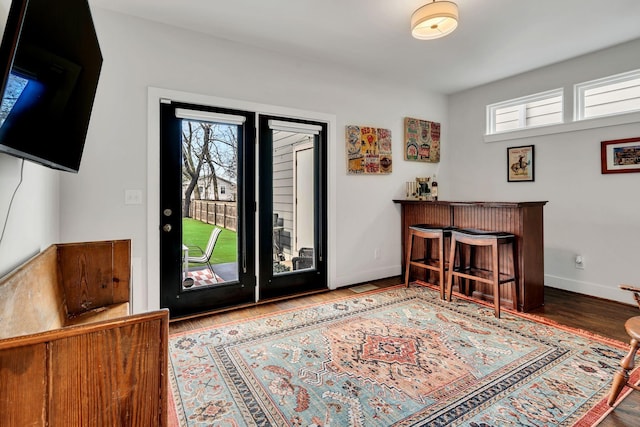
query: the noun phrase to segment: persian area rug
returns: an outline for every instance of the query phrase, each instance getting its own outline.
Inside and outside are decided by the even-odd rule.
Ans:
[[[441,301],[437,292],[419,286],[388,288],[318,305],[170,336],[170,380],[175,406],[170,407],[171,418],[181,426],[461,426],[591,426],[609,409],[605,402],[613,374],[627,349],[624,343],[561,327],[504,311],[501,319],[495,319],[492,308],[460,299],[449,302]]]

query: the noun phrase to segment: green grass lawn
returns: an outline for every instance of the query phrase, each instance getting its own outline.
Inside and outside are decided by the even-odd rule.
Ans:
[[[209,237],[214,226],[189,218],[183,218],[182,231],[183,244],[187,246],[198,246],[204,250],[206,247]],[[215,247],[211,261],[211,264],[219,264],[237,261],[237,233],[228,229],[222,228],[222,230]],[[196,266],[204,264],[190,263],[190,266]],[[199,255],[199,251],[198,254],[194,250],[193,255]]]

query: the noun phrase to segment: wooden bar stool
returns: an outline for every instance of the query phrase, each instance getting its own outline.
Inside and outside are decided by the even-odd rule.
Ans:
[[[450,238],[453,227],[445,226],[437,226],[426,224],[417,224],[409,227],[409,235],[406,255],[405,276],[405,286],[409,286],[410,270],[411,266],[427,269],[427,273],[431,271],[437,272],[438,278],[438,284],[441,298],[445,299],[445,288],[446,280],[445,273],[448,268],[445,258],[445,239]],[[413,257],[413,245],[414,237],[423,238],[425,246],[424,257],[415,259]],[[437,257],[433,259],[432,254],[431,243],[437,240]]]
[[[635,356],[640,346],[640,315],[627,320],[625,324],[625,328],[628,334],[631,338],[630,345],[630,349],[627,355],[620,361],[621,370],[615,373],[608,399],[608,405],[613,406],[625,385],[635,390],[640,390],[640,387],[633,384],[629,383],[629,372],[633,370]]]
[[[451,266],[447,283],[448,289],[447,300],[451,300],[453,278],[467,279],[492,285],[495,311],[495,316],[500,318],[500,284],[512,282],[513,309],[517,311],[518,305],[518,262],[515,236],[509,233],[470,229],[459,229],[452,232],[449,258]],[[474,253],[476,247],[491,247],[491,259],[490,268],[480,268],[474,264]],[[511,245],[511,257],[513,268],[513,273],[501,272],[501,261],[499,247],[506,244]],[[468,262],[456,258],[456,254],[460,252],[459,244],[468,245],[470,254]]]

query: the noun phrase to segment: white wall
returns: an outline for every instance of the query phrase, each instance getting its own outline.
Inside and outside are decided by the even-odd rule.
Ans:
[[[0,276],[4,275],[35,254],[58,240],[59,236],[59,211],[58,207],[59,193],[59,172],[28,162],[24,162],[23,180],[15,196],[10,212],[9,207],[11,199],[15,189],[20,181],[22,160],[0,153],[0,235],[7,219],[5,234],[0,243]],[[0,27],[3,32],[10,0],[0,0]]]
[[[485,105],[555,88],[565,87],[566,117],[572,117],[572,84],[640,68],[640,39],[625,44],[453,95],[449,99],[449,147],[440,181],[441,194],[448,199],[510,201],[545,200],[549,202],[544,209],[545,243],[545,285],[631,303],[630,296],[616,288],[621,283],[638,283],[639,279],[635,266],[640,254],[640,196],[640,173],[602,175],[600,169],[600,141],[640,136],[640,122],[548,135],[485,143]],[[506,150],[508,146],[535,145],[535,182],[508,183],[506,177]],[[585,258],[585,270],[575,269],[574,259],[579,254]]]
[[[6,229],[0,245],[0,276],[5,274],[43,249],[59,240],[59,172],[44,167],[27,161],[24,161],[23,180],[15,196],[9,213],[9,207],[12,195],[20,180],[22,160],[0,153],[0,235],[6,218],[7,220]]]
[[[158,189],[147,187],[147,94],[149,86],[191,93],[333,115],[337,118],[330,149],[333,153],[334,189],[331,217],[336,219],[331,226],[334,251],[328,256],[335,267],[331,286],[341,286],[400,273],[400,209],[391,200],[403,195],[404,182],[433,172],[437,166],[405,162],[402,157],[403,117],[413,116],[443,123],[443,145],[449,140],[446,130],[446,100],[443,96],[421,92],[402,82],[384,83],[326,64],[318,64],[203,36],[198,34],[94,8],[93,13],[104,58],[104,62],[80,173],[76,175],[63,174],[61,188],[61,238],[66,241],[123,238],[132,238],[134,265],[134,311],[151,308],[146,299],[159,286],[154,279],[148,284],[146,269],[149,261],[157,262],[158,254],[148,249],[146,205],[124,205],[124,189],[140,189],[151,194]],[[346,124],[359,124],[392,129],[394,157],[393,174],[384,176],[346,176],[344,130]],[[374,248],[380,248],[380,259],[374,259]],[[152,187],[158,184],[150,179]]]

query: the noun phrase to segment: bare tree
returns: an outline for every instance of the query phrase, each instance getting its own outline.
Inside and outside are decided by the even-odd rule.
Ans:
[[[216,144],[210,148],[211,162],[229,179],[233,181],[237,180],[238,156],[238,147],[237,128],[230,126],[216,126],[214,133]]]
[[[184,195],[183,210],[183,217],[189,217],[190,206],[191,202],[191,194],[195,192],[195,199],[200,199],[200,192],[197,184],[203,164],[203,159],[208,151],[208,144],[204,143],[207,138],[210,131],[210,125],[206,123],[200,123],[196,124],[190,121],[183,122],[182,146],[183,153],[182,157],[183,161],[183,180],[188,182]]]
[[[183,181],[188,182],[184,193],[183,216],[188,218],[192,193],[195,199],[209,198],[214,200],[218,199],[218,177],[219,173],[232,180],[237,180],[237,131],[235,126],[223,125],[204,122],[198,122],[184,121],[183,126],[182,142],[183,146]],[[201,178],[204,185],[204,195],[200,193],[198,182]],[[212,194],[207,194],[207,188],[213,187]]]

